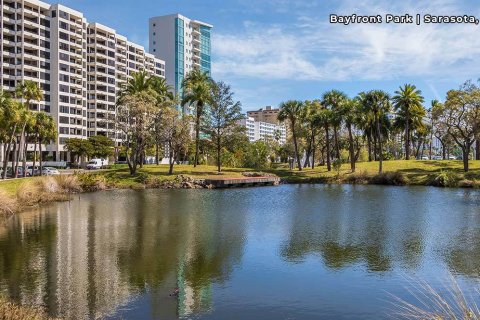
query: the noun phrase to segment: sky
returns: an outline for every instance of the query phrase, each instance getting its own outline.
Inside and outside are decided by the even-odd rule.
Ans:
[[[355,14],[362,15],[393,14],[474,15],[480,18],[480,6],[476,0],[336,0],[168,0],[60,0],[62,4],[84,13],[88,21],[98,22],[113,28],[133,41],[143,45],[148,49],[148,19],[152,16],[180,13],[190,18],[213,24],[212,39],[212,77],[217,81],[223,81],[230,84],[237,100],[241,100],[244,111],[258,109],[267,105],[278,106],[282,101],[319,99],[325,91],[333,89],[341,90],[353,97],[360,92],[375,89],[384,90],[392,94],[402,85],[408,83],[415,84],[423,93],[427,108],[432,99],[443,101],[448,90],[457,88],[468,79],[477,80],[480,76],[480,25],[470,24],[423,24],[419,26],[407,24],[364,24],[346,25],[329,23],[329,14],[348,15]]]

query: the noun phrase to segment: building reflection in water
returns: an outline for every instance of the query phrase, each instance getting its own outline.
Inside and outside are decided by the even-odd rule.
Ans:
[[[227,210],[204,195],[178,191],[175,196],[160,192],[125,192],[120,191],[107,194],[94,194],[74,200],[70,203],[57,204],[38,212],[19,215],[0,231],[0,290],[11,298],[24,304],[45,306],[51,315],[69,318],[93,318],[113,316],[117,308],[127,305],[134,299],[148,292],[151,300],[152,318],[175,318],[197,312],[207,312],[212,306],[212,284],[225,281],[236,264],[240,262],[244,243],[244,216]],[[178,298],[169,296],[175,288],[179,289]]]

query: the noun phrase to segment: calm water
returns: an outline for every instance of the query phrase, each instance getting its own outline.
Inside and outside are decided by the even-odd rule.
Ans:
[[[51,315],[75,319],[90,319],[100,317],[111,319],[362,319],[389,318],[390,294],[409,300],[411,296],[407,292],[409,277],[414,275],[443,290],[441,284],[448,273],[453,273],[468,294],[475,288],[480,274],[480,193],[476,191],[410,187],[286,185],[278,187],[229,190],[180,190],[114,191],[77,196],[71,203],[62,203],[16,217],[0,230],[0,291],[21,303],[43,305]],[[180,289],[178,297],[168,295],[176,288]]]

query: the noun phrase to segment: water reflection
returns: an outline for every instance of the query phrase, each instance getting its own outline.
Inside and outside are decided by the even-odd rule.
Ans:
[[[209,309],[211,305],[211,283],[225,281],[234,266],[241,258],[244,237],[243,216],[225,217],[216,203],[201,198],[205,195],[187,193],[179,191],[175,197],[142,192],[128,193],[128,199],[123,191],[112,194],[106,203],[104,195],[91,195],[81,201],[76,200],[69,204],[61,204],[34,214],[25,214],[13,220],[8,228],[4,229],[0,243],[0,287],[2,291],[21,303],[43,305],[48,309],[51,315],[69,318],[96,318],[109,315],[113,316],[117,308],[148,291],[152,293],[152,318],[174,318]],[[179,299],[168,296],[175,288],[179,288]]]
[[[420,273],[430,278],[448,270],[469,278],[480,277],[480,227],[479,192],[422,188],[391,188],[368,186],[308,186],[217,191],[203,190],[119,191],[83,195],[69,203],[58,204],[13,218],[7,225],[0,227],[0,291],[23,304],[46,306],[51,315],[74,319],[85,318],[170,319],[195,317],[216,318],[232,317],[232,312],[240,318],[260,314],[265,318],[278,318],[279,314],[271,313],[267,305],[287,313],[293,318],[325,315],[338,319],[347,318],[361,309],[364,320],[378,314],[378,298],[384,295],[383,284],[400,294],[405,284],[396,276],[399,271],[407,274]],[[345,283],[352,284],[340,295],[332,296]],[[177,288],[179,297],[171,297],[170,293]],[[386,283],[376,283],[372,276],[382,279]],[[344,305],[356,299],[362,303]],[[322,286],[307,286],[311,281]]]

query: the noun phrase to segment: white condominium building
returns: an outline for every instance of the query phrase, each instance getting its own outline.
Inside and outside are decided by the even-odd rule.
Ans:
[[[182,91],[181,85],[184,78],[189,72],[195,68],[201,69],[211,75],[211,33],[212,25],[199,21],[190,19],[179,14],[168,15],[150,18],[149,25],[149,52],[153,54],[158,58],[164,59],[166,64],[166,78],[168,82],[175,90],[175,92],[181,95]]]
[[[165,62],[146,52],[143,47],[131,42],[124,36],[117,34],[115,30],[97,23],[89,23],[82,13],[59,4],[51,5],[37,0],[0,0],[1,31],[2,37],[0,49],[0,84],[3,90],[13,92],[16,86],[26,80],[31,80],[39,84],[44,94],[44,101],[32,102],[30,109],[40,111],[44,111],[52,115],[58,126],[58,137],[56,142],[47,147],[47,151],[52,152],[53,160],[70,160],[63,148],[67,138],[87,138],[94,135],[105,135],[119,142],[114,122],[116,113],[115,104],[118,91],[132,73],[143,69],[160,77],[165,77]]]
[[[247,117],[238,123],[246,127],[246,134],[250,142],[259,141],[257,140],[266,141],[276,141],[282,145],[286,143],[286,134],[287,136],[285,125],[281,124],[275,124],[261,121],[257,121],[252,117]]]

